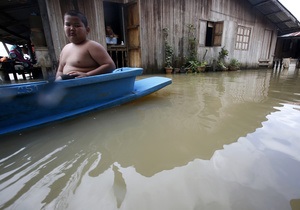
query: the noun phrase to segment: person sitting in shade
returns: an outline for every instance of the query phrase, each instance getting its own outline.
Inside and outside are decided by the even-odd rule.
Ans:
[[[112,27],[108,25],[107,27],[106,25],[106,37],[114,38],[115,36],[117,39],[118,35],[116,35],[113,31]]]
[[[29,59],[25,59],[21,48],[17,45],[13,45],[10,50],[9,53],[9,58],[15,61],[16,62],[14,66],[15,70],[23,70],[25,68],[29,68],[31,65],[31,63]]]

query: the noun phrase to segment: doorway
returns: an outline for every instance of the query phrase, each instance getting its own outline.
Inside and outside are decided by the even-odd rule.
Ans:
[[[260,60],[269,60],[270,58],[270,50],[272,42],[272,39],[273,31],[268,29],[265,29],[263,40],[261,52]]]
[[[103,1],[104,13],[105,27],[111,27],[112,30],[106,30],[106,42],[108,51],[115,63],[118,68],[126,66],[135,67],[141,67],[141,60],[140,39],[140,35],[139,12],[138,5],[137,1],[126,4],[111,2]]]
[[[104,17],[106,34],[106,38],[107,50],[111,57],[115,63],[117,68],[124,67],[128,65],[128,61],[127,54],[128,54],[126,44],[126,38],[124,18],[124,4],[103,1],[104,15]]]
[[[105,27],[111,27],[111,28],[117,39],[116,45],[121,45],[125,40],[124,21],[124,8],[123,4],[119,3],[109,2],[103,2],[104,9],[104,13]]]
[[[111,2],[103,2],[104,11],[104,15],[106,34],[106,39],[107,49],[110,55],[114,61],[117,68],[124,67],[128,65],[128,52],[126,44],[126,37],[124,19],[124,4]]]

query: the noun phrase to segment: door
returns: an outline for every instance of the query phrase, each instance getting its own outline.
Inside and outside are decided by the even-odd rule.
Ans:
[[[263,41],[262,46],[260,59],[262,60],[266,60],[270,59],[270,51],[272,40],[272,34],[273,32],[271,30],[265,29]]]
[[[127,36],[128,56],[128,63],[130,67],[141,67],[141,57],[140,36],[140,30],[139,11],[138,3],[134,2],[126,5],[126,13],[127,18],[126,25]]]

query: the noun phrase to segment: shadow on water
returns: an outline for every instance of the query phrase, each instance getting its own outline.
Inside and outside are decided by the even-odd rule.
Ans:
[[[0,208],[45,209],[146,209],[179,209],[289,209],[293,206],[297,206],[300,195],[297,178],[300,174],[299,168],[299,134],[295,131],[300,121],[299,116],[300,84],[297,72],[262,70],[260,71],[248,71],[208,73],[196,75],[171,75],[173,82],[171,86],[144,98],[122,106],[99,112],[94,112],[69,120],[37,128],[29,131],[3,136],[0,143],[0,191],[1,195]]]

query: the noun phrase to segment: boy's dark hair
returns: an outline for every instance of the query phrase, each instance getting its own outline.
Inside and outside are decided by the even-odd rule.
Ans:
[[[75,16],[79,18],[81,20],[85,27],[89,26],[88,25],[88,22],[86,16],[82,13],[78,11],[74,10],[70,10],[66,12],[65,15],[66,17],[66,15]]]

